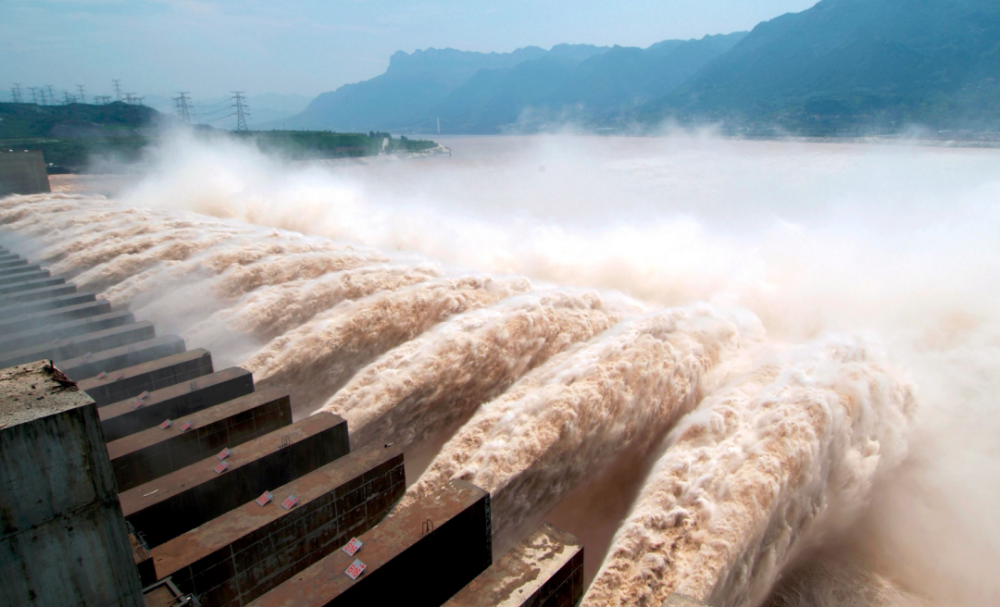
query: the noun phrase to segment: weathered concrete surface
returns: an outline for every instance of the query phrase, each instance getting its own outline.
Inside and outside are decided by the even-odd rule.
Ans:
[[[95,401],[99,407],[133,397],[145,391],[151,392],[210,374],[214,371],[210,351],[203,349],[196,349],[123,369],[106,375],[102,378],[93,377],[79,381],[79,388],[87,392]]]
[[[57,340],[48,344],[11,351],[0,354],[0,368],[40,359],[49,359],[57,362],[77,357],[89,352],[98,352],[149,339],[155,337],[155,330],[153,324],[147,321],[143,321],[90,333]]]
[[[249,502],[152,550],[152,556],[158,580],[169,576],[183,591],[197,594],[203,604],[215,607],[235,607],[245,605],[375,526],[402,496],[405,488],[402,450],[372,445],[341,458],[284,486],[270,489],[274,500],[263,506]],[[292,494],[299,499],[298,505],[288,511],[279,504]]]
[[[244,369],[233,367],[186,382],[151,392],[137,408],[137,399],[133,398],[100,408],[99,412],[105,437],[109,442],[158,425],[168,418],[182,424],[189,415],[226,401],[241,397],[254,391],[252,374]]]
[[[5,321],[28,314],[33,314],[48,310],[71,306],[96,300],[96,294],[71,292],[57,297],[51,297],[36,301],[14,303],[10,304],[0,302],[0,320]]]
[[[51,325],[94,316],[106,314],[111,312],[111,307],[109,302],[105,300],[98,300],[60,308],[22,315],[0,321],[0,335],[9,335],[18,332],[47,327]]]
[[[29,265],[28,260],[20,259],[10,261],[0,262],[0,276],[15,273],[19,273],[30,270],[40,269],[40,265],[36,264]]]
[[[133,323],[135,319],[131,313],[126,311],[118,311],[100,315],[54,323],[44,327],[27,328],[21,331],[0,337],[0,352],[4,353],[41,345],[57,340],[100,331]]]
[[[358,537],[365,545],[353,558],[342,551],[336,551],[252,603],[253,607],[305,607],[371,605],[406,605],[410,607],[438,607],[491,565],[490,494],[467,482],[456,480],[409,507],[395,510],[379,525]],[[356,558],[368,567],[356,581],[344,573]]]
[[[50,273],[49,270],[39,268],[0,276],[0,285],[6,285],[50,277]]]
[[[448,601],[443,607],[573,607],[582,599],[584,591],[584,548],[577,538],[548,524],[544,524],[524,541],[516,546]]]
[[[65,278],[60,276],[53,277],[48,275],[48,277],[36,278],[28,280],[24,280],[3,285],[0,285],[0,297],[7,297],[16,294],[41,288],[66,284]]]
[[[319,413],[280,430],[231,449],[227,470],[217,473],[212,469],[221,462],[215,456],[119,494],[121,505],[126,518],[153,548],[258,497],[265,490],[283,485],[333,461],[349,452],[349,446],[346,421],[330,413]]]
[[[19,150],[11,151],[3,150],[0,154],[0,197],[12,194],[28,194],[45,193],[51,191],[43,155],[41,151],[23,151]]]
[[[187,416],[183,420],[192,424],[190,429],[182,432],[180,421],[165,429],[155,427],[109,442],[107,446],[119,491],[130,489],[210,457],[226,447],[232,448],[293,423],[288,394],[277,388],[267,388]]]
[[[132,559],[122,514],[119,510],[112,471],[105,453],[95,404],[83,393],[60,385],[44,360],[0,371],[0,577],[0,605],[20,606],[139,607],[143,605],[141,588]]]
[[[0,296],[0,308],[17,304],[30,303],[70,294],[77,292],[74,284],[56,284],[17,292],[13,292]]]
[[[56,366],[72,379],[77,381],[98,375],[102,372],[109,373],[161,358],[184,352],[186,348],[184,340],[177,335],[166,335],[98,352],[90,352],[78,357],[57,362]]]

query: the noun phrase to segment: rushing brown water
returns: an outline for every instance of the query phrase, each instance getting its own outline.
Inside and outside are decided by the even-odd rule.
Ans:
[[[587,605],[658,605],[671,592],[682,592],[715,606],[980,605],[999,601],[1000,529],[990,522],[1000,472],[993,436],[1000,428],[994,397],[1000,387],[1000,248],[997,244],[1000,155],[990,151],[722,142],[710,139],[623,140],[570,138],[456,140],[454,158],[327,167],[282,165],[238,145],[203,148],[186,141],[165,148],[146,174],[112,196],[61,193],[0,199],[0,223],[35,259],[196,345],[211,348],[217,365],[242,364],[262,383],[287,387],[299,418],[322,408],[347,418],[354,446],[379,440],[404,445],[410,501],[452,478],[468,479],[492,492],[495,548],[502,552],[548,516],[587,541]]]

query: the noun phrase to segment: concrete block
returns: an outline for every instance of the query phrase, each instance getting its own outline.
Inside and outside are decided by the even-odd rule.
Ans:
[[[226,447],[232,448],[291,424],[292,418],[289,396],[278,388],[268,388],[214,406],[185,417],[184,421],[192,423],[190,429],[181,432],[181,423],[176,423],[165,429],[155,427],[109,442],[107,446],[119,491],[125,491],[210,457]]]
[[[92,293],[80,293],[72,292],[64,295],[28,302],[22,302],[0,305],[0,321],[4,321],[28,314],[33,314],[49,310],[96,301],[96,296]]]
[[[337,416],[327,413],[318,413],[280,430],[231,449],[227,469],[219,473],[213,469],[221,463],[215,456],[119,494],[124,516],[146,540],[152,549],[239,506],[255,499],[267,489],[281,486],[325,465],[349,452],[346,422]]]
[[[34,270],[41,269],[40,265],[34,264],[29,265],[27,260],[22,259],[9,262],[0,262],[0,276],[5,276],[11,274],[24,272]]]
[[[516,546],[445,603],[443,607],[492,607],[498,605],[513,607],[573,607],[582,600],[584,589],[584,548],[577,538],[548,524],[544,524],[524,541]]]
[[[353,557],[337,550],[250,604],[256,607],[305,607],[371,605],[406,605],[410,607],[438,607],[490,566],[492,545],[489,494],[466,481],[451,481],[444,488],[405,508],[397,508],[377,526],[359,537],[365,546]],[[366,571],[354,581],[345,572],[356,558],[366,565]]]
[[[76,287],[72,284],[56,284],[32,289],[9,293],[0,297],[0,307],[5,307],[11,305],[22,303],[28,303],[74,293],[76,292]]]
[[[96,316],[90,316],[85,318],[50,324],[43,327],[28,328],[24,330],[4,336],[0,336],[0,353],[12,352],[17,350],[46,344],[57,340],[100,331],[133,323],[135,319],[133,315],[126,311],[118,311]]]
[[[152,550],[152,558],[158,579],[169,577],[182,591],[194,593],[203,604],[215,607],[236,607],[245,605],[375,526],[402,496],[405,488],[402,450],[376,444],[346,455],[284,486],[270,489],[274,499],[262,507],[254,502],[247,503]],[[288,511],[280,503],[293,494],[299,503]]]
[[[26,314],[9,319],[0,320],[0,335],[8,336],[14,333],[34,329],[43,328],[54,324],[110,313],[111,309],[110,303],[104,299],[80,304],[33,313]]]
[[[0,368],[43,358],[58,361],[74,358],[90,352],[98,352],[153,338],[156,334],[152,323],[144,321],[58,340],[47,344],[21,349],[0,354]]]
[[[93,377],[80,381],[78,385],[80,389],[86,391],[100,407],[136,396],[144,391],[150,392],[188,381],[210,374],[214,371],[210,352],[203,349],[196,349],[130,367],[108,374],[101,378]]]
[[[51,276],[0,285],[0,297],[6,297],[14,294],[38,289],[46,287],[61,285],[65,284],[65,278],[60,276],[52,277]]]
[[[0,285],[5,285],[49,277],[51,273],[46,269],[34,269],[26,271],[13,273],[6,275],[0,277]]]
[[[0,605],[21,606],[142,607],[142,592],[132,558],[123,517],[118,505],[113,475],[105,453],[96,407],[84,393],[62,386],[44,360],[0,371],[0,566]]]
[[[39,151],[25,151],[21,150],[9,151],[0,152],[0,196],[11,194],[25,194],[46,193],[51,191],[43,154]]]
[[[254,391],[252,374],[244,369],[233,367],[186,382],[151,392],[142,402],[141,406],[136,407],[137,399],[133,398],[100,408],[99,412],[106,441],[110,442],[155,426],[168,419],[183,423],[189,415],[226,401],[241,397]]]
[[[175,335],[166,335],[99,352],[91,352],[78,357],[57,362],[56,366],[72,379],[77,381],[98,375],[102,372],[108,373],[182,352],[186,349],[184,339]]]

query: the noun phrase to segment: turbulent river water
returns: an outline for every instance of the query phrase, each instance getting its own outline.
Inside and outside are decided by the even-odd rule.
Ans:
[[[1000,526],[992,511],[1000,492],[1000,409],[1000,151],[909,146],[730,141],[690,134],[659,138],[529,137],[453,139],[451,157],[329,165],[283,163],[235,143],[199,143],[178,133],[150,157],[141,174],[109,196],[88,193],[96,180],[62,180],[56,194],[0,199],[0,223],[27,253],[89,289],[213,353],[217,365],[239,364],[254,372],[257,383],[290,389],[298,418],[323,409],[348,419],[353,446],[379,440],[405,446],[410,502],[452,478],[464,478],[492,492],[496,552],[503,552],[545,519],[579,536],[586,544],[587,605],[658,605],[672,592],[681,592],[718,607],[768,605],[980,605],[1000,603]]]

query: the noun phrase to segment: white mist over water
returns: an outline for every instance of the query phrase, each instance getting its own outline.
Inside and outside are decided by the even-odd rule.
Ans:
[[[849,460],[847,448],[824,448],[809,486],[817,503],[831,503],[854,516],[833,547],[820,517],[788,524],[799,543],[773,553],[773,567],[756,567],[754,584],[701,588],[719,604],[752,604],[786,571],[849,571],[837,563],[862,563],[879,579],[939,604],[980,605],[1000,602],[1000,527],[990,512],[1000,495],[999,411],[1000,365],[1000,152],[992,150],[734,141],[688,136],[646,139],[565,136],[455,139],[453,157],[334,165],[285,165],[232,142],[202,145],[180,136],[158,151],[150,175],[112,201],[50,197],[4,200],[2,220],[18,233],[38,237],[51,264],[168,329],[181,331],[191,344],[281,383],[306,384],[292,401],[353,407],[358,418],[390,428],[423,410],[447,427],[425,445],[431,457],[453,451],[465,420],[504,402],[547,371],[544,359],[607,343],[622,329],[602,329],[631,315],[704,301],[757,318],[768,336],[742,335],[743,342],[822,353],[829,343],[853,343],[867,367],[855,377],[852,360],[793,358],[781,364],[761,392],[785,395],[799,385],[831,386],[830,378],[851,377],[848,393],[877,394],[913,385],[916,404],[912,421],[869,425],[859,440],[896,433],[905,443],[905,462],[884,456],[886,471],[851,477],[870,480],[845,507],[814,481]],[[620,521],[641,518],[658,483],[657,472],[693,453],[674,446],[649,452],[650,477],[627,489],[637,494],[633,513],[619,506],[569,529],[587,540],[588,578],[594,575],[605,552],[633,544]],[[698,387],[706,398],[682,426],[689,427],[762,363],[756,348],[747,348],[720,362],[719,376]],[[623,300],[607,312],[585,308],[560,320],[537,295],[562,285],[598,289],[597,297]],[[535,334],[520,324],[514,340],[499,320],[518,307],[507,298],[528,296],[521,317],[544,319]],[[579,466],[559,460],[537,475],[495,479],[498,486],[533,486],[533,478],[578,474]],[[652,564],[621,583],[642,588],[663,587]],[[398,387],[433,386],[439,379],[471,402]],[[472,363],[495,372],[472,381],[454,370]],[[375,393],[366,371],[385,370],[386,397]],[[580,431],[597,443],[618,436],[602,425]],[[618,528],[618,537],[588,540],[590,526]],[[558,343],[552,326],[572,327],[574,345]],[[811,576],[789,573],[781,588],[799,589]],[[749,531],[741,559],[758,554]],[[366,404],[394,415],[372,420]],[[775,520],[769,515],[747,521],[747,529]],[[709,519],[694,536],[714,537]],[[892,420],[878,404],[871,419]],[[176,212],[183,209],[224,219],[220,221]],[[517,462],[516,453],[500,451],[494,457]],[[816,445],[841,445],[829,435]],[[599,578],[593,596],[608,585]]]

